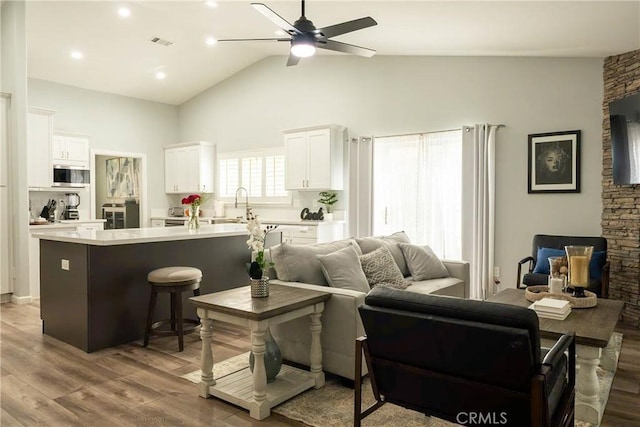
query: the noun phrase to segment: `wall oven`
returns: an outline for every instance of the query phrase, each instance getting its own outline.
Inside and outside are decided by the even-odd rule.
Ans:
[[[57,187],[87,187],[90,183],[90,170],[83,167],[59,165],[53,165],[53,181],[52,186]]]

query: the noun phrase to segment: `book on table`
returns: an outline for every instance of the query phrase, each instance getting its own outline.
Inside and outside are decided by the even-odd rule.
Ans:
[[[563,320],[571,313],[571,306],[569,302],[565,300],[559,300],[551,298],[544,298],[531,304],[529,308],[533,309],[537,313],[539,317],[541,317],[559,320]]]

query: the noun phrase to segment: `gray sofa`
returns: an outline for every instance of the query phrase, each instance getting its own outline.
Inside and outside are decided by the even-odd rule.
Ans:
[[[270,282],[288,286],[329,292],[333,295],[326,303],[322,318],[322,332],[321,337],[323,357],[323,370],[351,380],[355,378],[354,372],[355,362],[355,339],[365,334],[357,308],[363,303],[366,293],[353,290],[331,287],[325,279],[316,255],[330,253],[351,245],[361,248],[362,253],[370,253],[376,246],[385,245],[390,249],[398,266],[410,284],[404,291],[463,298],[469,298],[469,263],[464,261],[442,261],[448,272],[450,277],[418,281],[412,281],[407,266],[397,245],[402,242],[408,242],[406,235],[402,232],[389,236],[359,239],[347,239],[329,243],[304,246],[294,246],[284,243],[271,249],[269,256],[275,263],[275,268],[269,272]],[[278,325],[272,326],[271,331],[281,349],[283,359],[309,366],[309,355],[310,343],[309,322],[308,318],[300,318]],[[363,373],[366,373],[366,367],[363,363]]]

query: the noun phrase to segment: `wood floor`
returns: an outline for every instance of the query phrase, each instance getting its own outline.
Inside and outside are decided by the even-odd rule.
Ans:
[[[0,376],[1,402],[0,425],[4,427],[15,426],[274,426],[301,426],[302,424],[275,414],[261,422],[251,419],[245,410],[215,399],[203,399],[197,396],[197,387],[179,377],[199,368],[200,343],[198,333],[185,336],[185,351],[177,352],[177,339],[173,337],[153,337],[149,348],[143,348],[140,342],[133,343],[89,354],[42,334],[38,304],[18,305],[6,303],[0,305]],[[602,425],[607,426],[640,426],[640,330],[621,327],[617,329],[625,334],[618,368]],[[219,361],[249,350],[249,334],[241,329],[221,322],[214,325],[214,360]]]

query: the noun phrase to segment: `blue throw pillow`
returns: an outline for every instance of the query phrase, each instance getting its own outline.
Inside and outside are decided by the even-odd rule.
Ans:
[[[566,256],[565,250],[559,249],[539,247],[537,253],[537,261],[533,271],[533,273],[542,274],[550,274],[550,267],[548,258],[553,257],[562,256]]]
[[[597,252],[593,252],[589,267],[590,273],[590,279],[600,281],[602,277],[602,269],[606,262],[606,251],[601,251]]]

